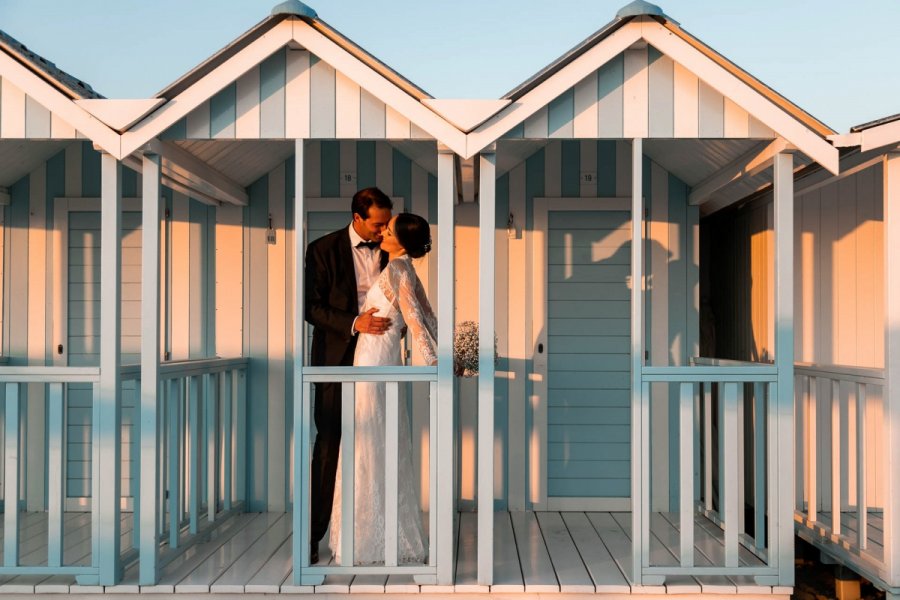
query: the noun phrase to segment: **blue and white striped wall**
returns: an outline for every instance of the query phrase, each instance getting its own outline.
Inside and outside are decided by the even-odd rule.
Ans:
[[[532,414],[523,408],[529,405],[532,392],[528,376],[528,362],[532,356],[531,303],[533,282],[530,277],[531,256],[524,233],[532,229],[533,198],[631,197],[631,149],[628,141],[584,140],[553,140],[497,180],[497,224],[505,224],[512,213],[517,236],[512,240],[503,226],[499,225],[496,256],[498,277],[496,285],[498,316],[498,329],[500,362],[498,372],[509,371],[508,379],[496,382],[498,435],[504,440],[504,465],[505,495],[512,510],[530,507],[527,455],[528,432],[532,423]],[[646,332],[651,365],[684,365],[697,352],[699,317],[695,296],[699,283],[697,238],[699,218],[698,209],[687,205],[687,185],[645,156],[643,165],[649,241],[647,267],[652,285],[647,299]],[[665,426],[666,444],[658,444],[661,456],[654,460],[653,482],[661,494],[659,502],[677,499],[677,479],[670,480],[666,451],[677,458],[677,429]],[[576,481],[559,485],[559,493],[574,496],[587,495],[587,483],[582,491]],[[630,493],[630,480],[608,481],[613,492]],[[668,424],[667,412],[674,410],[674,397],[669,406],[658,407],[657,417]],[[582,183],[581,171],[595,172],[598,176],[589,184]]]
[[[82,136],[69,124],[34,99],[6,78],[0,78],[0,139],[74,139]]]
[[[639,50],[628,50],[620,54],[531,116],[507,134],[508,138],[627,138],[638,137],[661,138],[774,138],[775,132],[669,57],[649,46]]]
[[[10,365],[53,365],[62,360],[74,365],[98,365],[99,314],[97,308],[99,241],[100,157],[89,142],[74,142],[10,187],[10,205],[6,207],[3,245],[4,299],[3,349]],[[213,326],[216,210],[164,187],[165,204],[169,216],[163,228],[167,260],[164,290],[170,316],[162,330],[163,347],[171,359],[197,358],[216,354]],[[79,505],[90,493],[90,397],[71,389],[67,416],[68,506]],[[137,261],[123,267],[123,364],[136,363],[139,344],[139,303],[140,271],[140,214],[134,210],[123,217],[125,251],[123,259]],[[42,443],[46,402],[42,385],[28,386],[28,419],[25,460],[33,466],[23,465],[22,473],[44,471],[45,447]],[[43,477],[27,477],[25,494],[30,509],[41,509],[45,495]],[[53,232],[61,215],[67,224],[68,244],[62,251],[61,264],[54,264]],[[140,175],[123,168],[123,198],[136,198],[140,192]],[[56,274],[66,269],[68,301],[62,328],[57,308],[60,291]],[[134,398],[126,391],[123,397],[123,440],[129,441]],[[124,496],[128,494],[131,474],[130,455],[126,446],[123,467]],[[61,342],[67,352],[61,360],[55,350]],[[63,216],[58,207],[63,204],[82,207],[77,211],[67,207]]]
[[[162,139],[288,139],[301,138],[326,139],[432,139],[424,131],[332,67],[309,52],[286,47],[279,50],[205,102],[163,133]]]

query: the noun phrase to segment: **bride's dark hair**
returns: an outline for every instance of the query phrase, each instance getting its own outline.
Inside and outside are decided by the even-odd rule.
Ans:
[[[397,215],[394,227],[394,233],[400,243],[411,258],[419,258],[430,252],[432,243],[429,224],[425,219],[417,215],[403,212]]]

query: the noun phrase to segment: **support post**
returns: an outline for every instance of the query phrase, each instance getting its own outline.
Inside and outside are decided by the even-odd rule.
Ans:
[[[644,359],[643,316],[643,232],[643,165],[642,138],[635,138],[632,142],[632,205],[631,234],[632,242],[631,265],[631,361],[632,453],[631,483],[632,489],[632,560],[633,569],[632,580],[636,585],[643,585],[642,568],[649,554],[649,549],[645,543],[645,530],[649,528],[644,518],[649,518],[650,500],[648,490],[643,484],[649,470],[649,454],[646,448],[649,444],[645,437],[649,432],[649,399],[643,392],[642,370]]]
[[[478,564],[477,577],[479,585],[491,585],[493,581],[494,441],[495,367],[494,363],[495,313],[495,224],[496,154],[493,146],[482,151],[480,158],[479,206],[479,358],[478,405],[477,529],[478,549]]]
[[[93,464],[92,477],[98,478],[98,495],[94,512],[99,524],[99,547],[94,549],[98,553],[99,581],[100,585],[115,585],[121,576],[120,551],[121,440],[120,314],[121,310],[121,165],[115,157],[104,153],[101,157],[101,253],[100,276],[100,365],[98,422],[93,424],[98,430],[98,464]]]
[[[454,548],[453,529],[454,517],[453,472],[454,436],[453,427],[454,376],[453,369],[453,337],[455,317],[454,302],[454,220],[455,178],[454,153],[448,148],[440,146],[438,152],[437,210],[438,214],[438,418],[437,445],[437,496],[434,503],[437,514],[438,531],[430,533],[437,536],[437,582],[441,585],[453,584],[454,562]]]
[[[794,442],[793,408],[794,398],[794,352],[793,257],[794,242],[793,154],[783,152],[775,156],[773,166],[775,254],[775,364],[777,371],[777,395],[774,399],[777,431],[769,431],[778,441],[778,456],[769,457],[770,473],[770,485],[775,487],[775,506],[770,507],[770,563],[778,568],[779,586],[794,586],[794,549],[793,498],[795,465],[793,460]]]
[[[885,562],[889,579],[888,584],[893,587],[900,587],[900,552],[897,545],[900,541],[900,469],[895,468],[900,462],[900,384],[900,261],[895,259],[900,253],[900,153],[887,153],[884,159],[883,168],[884,209],[884,268],[885,296],[884,300],[885,314],[885,421],[888,425],[886,464],[895,466],[886,470],[887,482],[885,514]]]
[[[140,461],[140,475],[135,501],[139,508],[139,584],[144,585],[155,585],[158,578],[158,519],[159,445],[158,421],[159,417],[159,396],[160,318],[159,314],[160,302],[160,225],[162,214],[160,174],[160,156],[147,154],[143,158],[142,182],[141,340],[140,423],[140,455],[133,458]]]
[[[295,139],[294,237],[295,243],[294,305],[293,394],[294,458],[293,471],[293,581],[294,585],[321,583],[321,578],[311,578],[303,572],[309,566],[310,532],[310,508],[309,485],[310,477],[309,452],[312,410],[307,404],[311,401],[307,391],[308,385],[303,378],[304,345],[305,339],[304,316],[304,271],[305,243],[304,150],[304,139]]]

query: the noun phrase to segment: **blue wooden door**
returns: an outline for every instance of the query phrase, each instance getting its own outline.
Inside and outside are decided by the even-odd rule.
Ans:
[[[631,483],[630,478],[630,211],[623,199],[535,199],[535,323],[534,389],[538,402],[533,421],[544,437],[540,471],[543,475],[543,504],[550,509],[589,509],[606,510],[627,509]]]

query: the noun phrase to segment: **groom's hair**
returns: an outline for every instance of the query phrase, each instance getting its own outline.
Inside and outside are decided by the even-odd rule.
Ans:
[[[369,218],[369,210],[373,204],[379,208],[393,209],[393,204],[390,198],[377,187],[369,187],[360,190],[354,194],[351,206],[351,210],[353,214],[357,214],[364,220]]]

